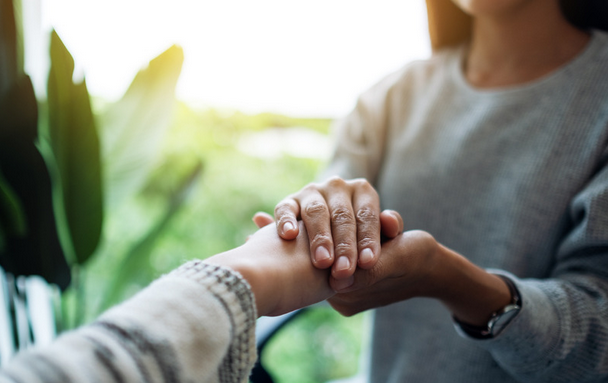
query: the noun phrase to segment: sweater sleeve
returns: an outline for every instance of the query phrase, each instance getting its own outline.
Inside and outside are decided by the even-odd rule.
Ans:
[[[605,382],[608,377],[608,166],[604,166],[584,189],[573,200],[570,207],[572,225],[557,251],[556,264],[548,279],[519,279],[510,275],[519,288],[523,303],[522,311],[497,338],[477,343],[491,352],[497,362],[508,372],[522,382]]]
[[[151,382],[204,382],[237,383],[246,382],[257,356],[255,345],[255,322],[256,316],[254,298],[247,282],[237,272],[198,261],[191,261],[156,281],[131,299],[107,312],[91,324],[63,335],[46,348],[32,349],[18,354],[0,373],[0,382]]]

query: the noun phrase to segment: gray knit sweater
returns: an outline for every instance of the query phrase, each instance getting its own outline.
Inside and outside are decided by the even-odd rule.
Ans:
[[[232,270],[196,261],[191,261],[155,282],[128,301],[110,310],[92,324],[65,334],[45,348],[34,348],[19,354],[0,370],[0,382],[5,383],[98,383],[113,382],[233,383],[246,383],[256,358],[255,329],[256,310],[253,295],[247,282]]]
[[[466,382],[608,382],[608,35],[595,31],[589,45],[579,56],[550,75],[526,85],[503,89],[479,90],[468,85],[461,71],[463,49],[449,50],[410,65],[380,82],[361,97],[354,111],[338,125],[337,152],[325,175],[338,174],[345,178],[365,177],[377,186],[383,208],[392,208],[402,213],[406,229],[421,229],[430,232],[438,241],[460,253],[481,267],[501,270],[512,276],[522,295],[523,309],[499,337],[491,340],[476,340],[463,337],[455,331],[448,311],[431,299],[413,299],[376,310],[374,329],[371,380],[375,383],[410,382]]]

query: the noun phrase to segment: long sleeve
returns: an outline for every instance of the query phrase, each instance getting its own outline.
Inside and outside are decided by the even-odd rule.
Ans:
[[[46,348],[31,349],[17,355],[0,373],[0,382],[62,383],[79,382],[204,382],[235,383],[246,382],[257,356],[255,346],[255,322],[256,316],[254,298],[248,284],[239,274],[228,269],[206,264],[200,261],[191,261],[156,281],[129,300],[105,313],[93,323],[63,335]]]
[[[556,264],[548,279],[514,279],[520,289],[524,303],[522,311],[502,334],[494,340],[476,342],[482,347],[490,351],[498,363],[522,382],[594,382],[605,381],[608,377],[608,167],[604,166],[589,183],[572,201],[570,211],[572,226],[557,250]]]

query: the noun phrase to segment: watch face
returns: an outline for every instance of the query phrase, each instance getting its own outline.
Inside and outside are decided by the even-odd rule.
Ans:
[[[519,312],[521,308],[517,304],[512,304],[505,307],[502,312],[497,315],[489,325],[492,336],[498,335],[510,322]]]

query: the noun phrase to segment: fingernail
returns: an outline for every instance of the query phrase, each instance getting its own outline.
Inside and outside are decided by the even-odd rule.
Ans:
[[[350,267],[350,260],[345,256],[341,256],[343,257],[339,257],[336,263],[336,270],[340,271],[341,270],[348,270]]]
[[[350,287],[354,284],[354,276],[351,276],[351,277],[344,279],[335,280],[334,287],[336,292],[346,289]]]
[[[326,260],[326,259],[330,259],[330,255],[328,250],[324,247],[323,246],[320,246],[316,249],[315,254],[315,260],[316,262],[320,262]]]
[[[285,233],[289,231],[291,231],[295,229],[294,225],[290,222],[286,222],[283,226],[283,232]]]
[[[372,261],[374,256],[373,252],[370,248],[367,248],[363,249],[360,255],[360,259],[362,263],[368,263]]]

